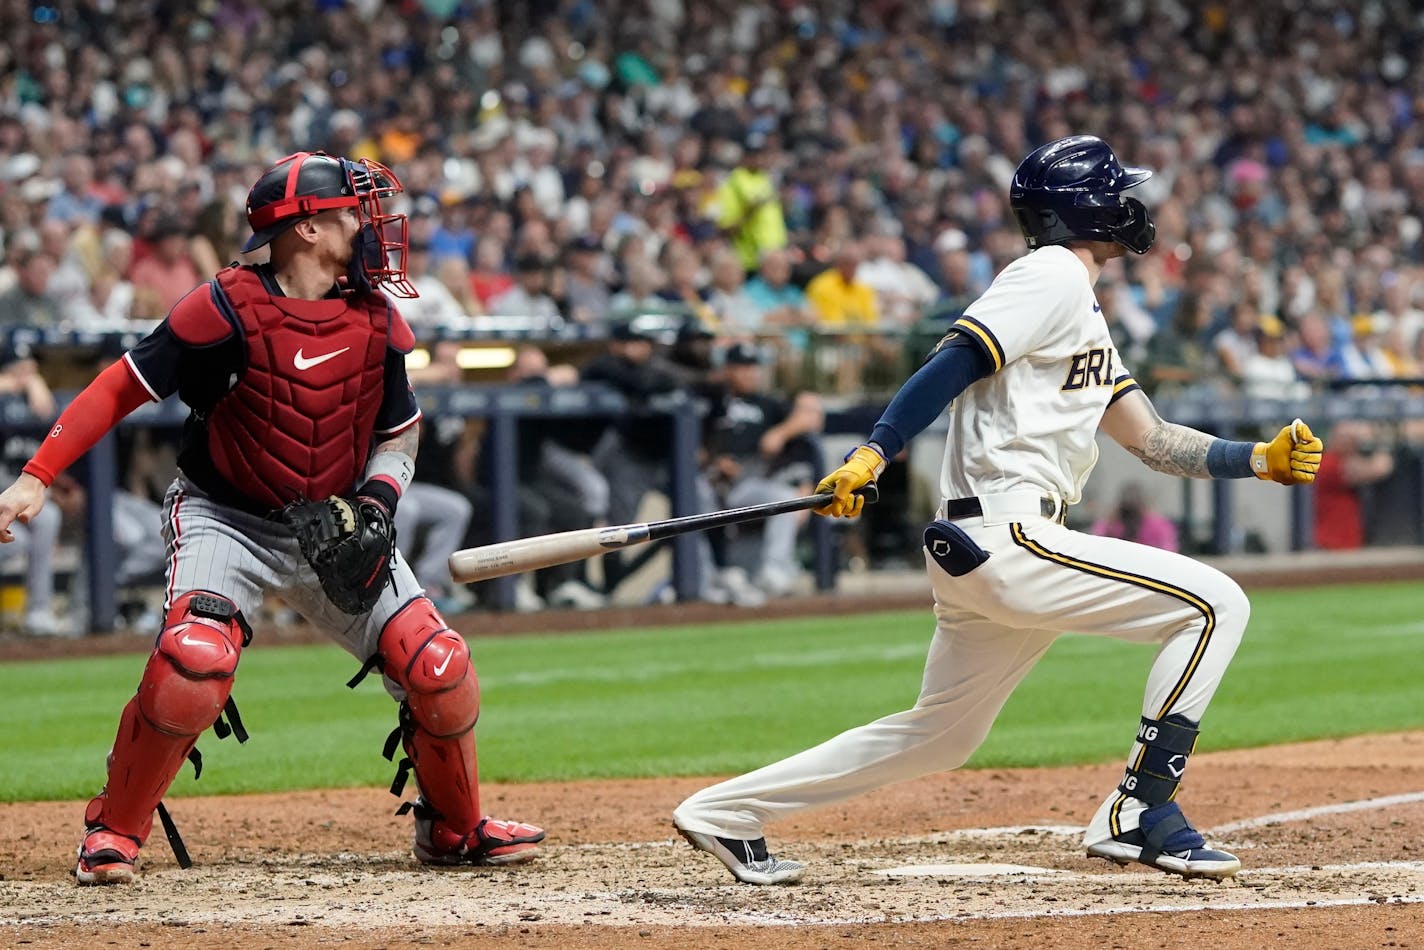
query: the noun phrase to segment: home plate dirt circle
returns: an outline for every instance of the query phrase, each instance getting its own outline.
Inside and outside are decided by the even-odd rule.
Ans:
[[[976,770],[933,776],[779,823],[768,830],[774,852],[808,863],[806,878],[794,887],[752,887],[735,883],[721,865],[673,836],[670,809],[705,779],[631,780],[489,787],[486,804],[494,813],[539,821],[551,834],[537,861],[517,868],[431,870],[416,867],[408,852],[409,824],[390,816],[393,800],[381,790],[361,789],[274,796],[175,799],[170,802],[196,864],[180,871],[158,834],[146,846],[139,880],[129,888],[77,888],[69,876],[83,803],[0,804],[0,947],[355,947],[476,946],[607,948],[632,946],[706,948],[761,944],[772,931],[777,950],[861,946],[1170,946],[1188,932],[1195,946],[1209,932],[1212,949],[1424,946],[1424,733],[1405,733],[1198,755],[1182,798],[1185,810],[1213,841],[1241,856],[1243,872],[1229,881],[1185,880],[1136,866],[1124,868],[1083,855],[1080,834],[1118,767]]]

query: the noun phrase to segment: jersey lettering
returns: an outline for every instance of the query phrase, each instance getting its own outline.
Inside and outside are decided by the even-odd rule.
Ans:
[[[1090,385],[1097,386],[1113,386],[1112,361],[1112,350],[1108,348],[1093,348],[1084,352],[1073,355],[1065,383],[1060,389],[1065,392],[1080,390]]]

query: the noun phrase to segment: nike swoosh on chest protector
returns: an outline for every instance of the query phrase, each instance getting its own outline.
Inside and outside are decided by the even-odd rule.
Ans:
[[[304,371],[327,361],[348,351],[350,346],[329,353],[309,358],[304,356],[303,349],[299,348],[294,357],[293,364],[298,371]]]

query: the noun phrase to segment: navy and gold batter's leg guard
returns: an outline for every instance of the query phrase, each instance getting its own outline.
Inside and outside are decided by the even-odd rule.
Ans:
[[[1240,868],[1239,860],[1228,852],[1207,848],[1205,839],[1187,820],[1174,800],[1199,732],[1196,723],[1178,714],[1157,721],[1143,717],[1137,738],[1142,748],[1118,787],[1118,797],[1109,810],[1109,838],[1086,845],[1088,854],[1124,864],[1137,862],[1188,878],[1203,877],[1222,879],[1234,875]],[[1121,812],[1133,799],[1148,806],[1139,812],[1137,827],[1125,831],[1121,824]]]

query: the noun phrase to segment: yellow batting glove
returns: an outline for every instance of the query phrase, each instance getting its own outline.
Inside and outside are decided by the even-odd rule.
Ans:
[[[834,492],[835,498],[824,506],[813,510],[818,514],[834,517],[853,517],[859,514],[865,502],[865,497],[853,493],[868,485],[873,484],[886,467],[887,461],[877,450],[869,445],[861,445],[848,455],[843,465],[823,478],[816,488],[816,493]]]
[[[1296,419],[1292,424],[1282,429],[1272,441],[1257,443],[1253,451],[1251,461],[1252,471],[1258,478],[1288,485],[1310,483],[1314,481],[1323,456],[1323,442],[1315,436],[1303,421]]]

